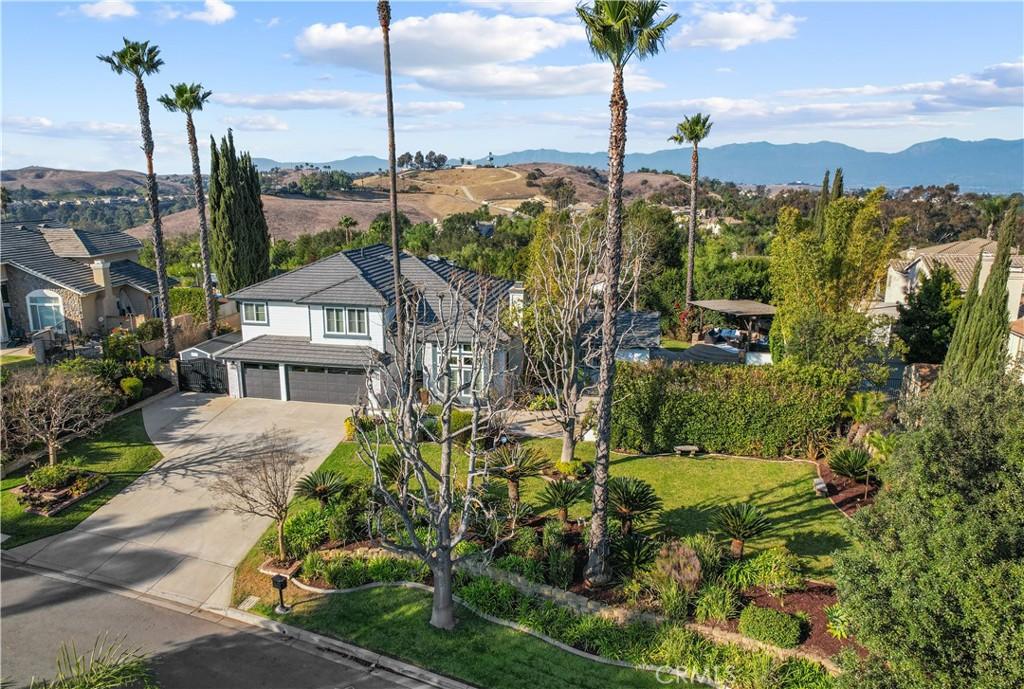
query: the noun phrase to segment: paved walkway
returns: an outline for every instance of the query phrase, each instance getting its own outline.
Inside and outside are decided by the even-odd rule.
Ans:
[[[225,607],[229,604],[234,569],[269,524],[267,519],[249,517],[217,509],[220,500],[209,488],[219,474],[244,461],[258,448],[260,434],[274,430],[289,434],[305,459],[304,471],[315,469],[343,437],[343,420],[351,412],[347,406],[229,397],[188,393],[172,395],[144,409],[143,416],[148,434],[165,459],[72,530],[6,551],[4,556],[68,574],[114,585],[191,606]]]

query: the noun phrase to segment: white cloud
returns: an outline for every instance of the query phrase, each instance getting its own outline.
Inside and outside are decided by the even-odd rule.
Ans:
[[[682,30],[671,42],[672,46],[713,47],[725,51],[730,51],[754,43],[793,38],[796,34],[797,26],[803,19],[790,14],[777,14],[773,2],[759,2],[752,4],[737,4],[726,10],[720,10],[713,6],[702,4],[695,4],[692,9],[697,21],[685,25]]]
[[[329,73],[323,73],[313,78],[318,81],[330,81],[334,79],[333,75]]]
[[[266,23],[266,28],[273,28],[279,25],[281,21],[279,17],[271,17]]]
[[[213,98],[218,104],[230,107],[242,107],[266,110],[338,110],[355,116],[379,117],[387,111],[383,93],[377,93],[336,90],[307,89],[307,90],[260,94],[218,93]],[[422,101],[400,102],[396,104],[396,114],[400,116],[410,116],[433,115],[458,111],[464,108],[463,102],[450,101]]]
[[[729,67],[719,67],[714,70],[717,73],[721,73],[725,74],[732,73],[734,72],[733,68]]]
[[[468,5],[495,10],[517,15],[552,16],[574,15],[578,0],[510,0],[506,1],[488,0],[465,0]]]
[[[252,115],[248,116],[230,116],[222,118],[222,122],[232,127],[241,131],[287,131],[289,127],[287,123],[272,115]]]
[[[137,139],[139,135],[137,126],[120,123],[96,121],[85,121],[56,123],[49,118],[41,116],[9,116],[2,119],[2,125],[5,132],[57,138],[75,138],[115,140]]]
[[[87,3],[79,5],[80,12],[86,16],[91,18],[103,20],[108,20],[120,17],[132,17],[137,14],[137,10],[131,1],[124,0],[100,0],[99,2]]]
[[[611,67],[601,62],[581,65],[558,66],[510,65],[488,64],[467,66],[457,70],[437,68],[418,68],[407,70],[423,86],[450,92],[507,99],[558,97],[608,93],[611,85]],[[662,88],[663,84],[637,70],[628,70],[625,80],[630,92],[646,92]]]
[[[489,63],[519,62],[585,36],[579,23],[562,23],[541,17],[513,17],[505,15],[485,17],[473,10],[459,13],[439,13],[424,17],[417,16],[404,18],[394,22],[391,27],[391,40],[394,68],[399,74],[412,67],[448,68]],[[296,39],[297,50],[309,60],[377,71],[381,69],[381,33],[378,25],[352,26],[340,22],[329,25],[318,23],[307,27]]]
[[[184,14],[184,18],[189,20],[198,21],[213,25],[220,24],[228,21],[235,17],[236,13],[235,8],[222,0],[204,0],[204,10],[195,11]]]

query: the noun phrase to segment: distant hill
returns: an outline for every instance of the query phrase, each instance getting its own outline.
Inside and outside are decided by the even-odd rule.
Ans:
[[[287,169],[310,164],[323,168],[328,167],[333,170],[338,170],[350,173],[358,173],[375,172],[381,169],[387,169],[388,160],[371,156],[354,156],[348,158],[318,163],[312,161],[296,162],[280,162],[267,158],[254,158],[253,162],[259,171],[267,171],[275,167]]]
[[[1024,190],[1024,139],[1012,140],[989,139],[969,142],[945,138],[919,143],[897,153],[870,152],[832,142],[781,145],[759,142],[708,147],[701,150],[701,175],[738,183],[757,184],[776,184],[800,181],[817,184],[826,168],[843,167],[847,186],[868,187],[883,185],[892,188],[920,185],[956,183],[962,190],[995,193],[1009,193]],[[539,162],[605,168],[607,164],[606,152],[574,153],[548,149],[535,149],[494,156],[494,163],[501,166]],[[626,155],[626,170],[648,168],[688,173],[690,164],[689,146],[646,153],[631,153]]]
[[[65,170],[34,166],[3,171],[0,175],[3,185],[13,192],[23,186],[27,189],[50,194],[73,193],[92,193],[114,189],[122,189],[130,193],[145,188],[145,175],[141,172],[129,170],[94,171]],[[191,184],[185,182],[185,177],[181,175],[157,175],[161,193],[184,193],[191,190]]]

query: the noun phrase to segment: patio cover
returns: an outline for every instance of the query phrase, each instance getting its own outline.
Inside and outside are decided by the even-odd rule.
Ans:
[[[751,300],[703,300],[701,301],[690,301],[689,304],[700,308],[722,313],[736,317],[746,318],[768,316],[773,316],[776,312],[776,308],[771,305]]]

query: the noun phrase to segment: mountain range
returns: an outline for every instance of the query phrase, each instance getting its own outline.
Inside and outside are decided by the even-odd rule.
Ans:
[[[882,186],[893,188],[927,185],[958,184],[963,191],[1010,193],[1024,191],[1024,139],[1011,140],[991,139],[976,141],[942,138],[916,144],[895,153],[871,152],[838,143],[826,141],[802,144],[743,143],[701,148],[700,175],[745,184],[818,183],[826,169],[842,167],[848,188]],[[494,156],[493,161],[497,166],[543,162],[604,168],[608,165],[606,152],[567,152],[554,149],[529,149]],[[690,170],[690,148],[686,146],[647,153],[628,153],[625,163],[628,172],[648,167],[659,171],[670,170],[685,174]],[[373,172],[386,167],[388,161],[374,156],[358,156],[317,164],[349,172]],[[284,163],[257,157],[254,161],[261,171],[276,167],[292,167],[302,163]]]

